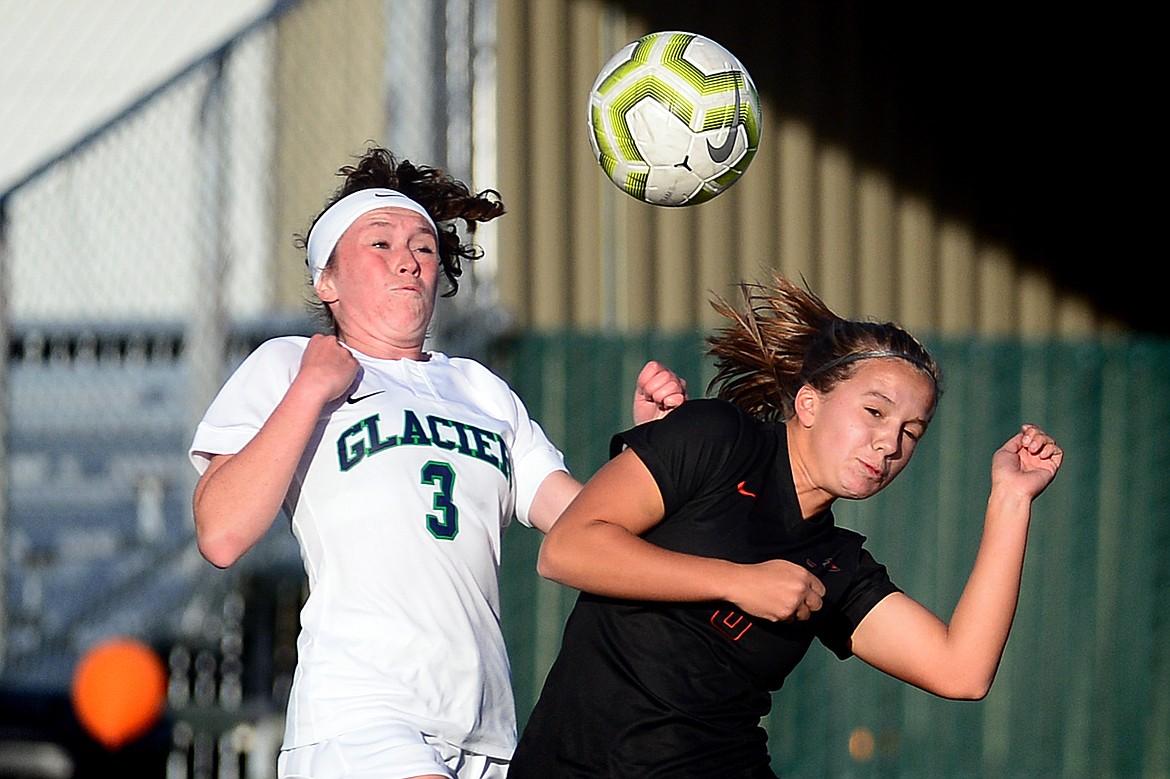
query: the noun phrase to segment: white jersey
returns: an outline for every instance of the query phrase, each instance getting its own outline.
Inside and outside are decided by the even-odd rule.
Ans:
[[[309,596],[302,611],[297,666],[287,716],[285,748],[301,746],[392,718],[473,752],[509,758],[517,736],[509,667],[500,622],[498,575],[501,535],[513,515],[525,523],[535,490],[549,473],[566,468],[562,457],[505,382],[477,362],[433,353],[427,361],[373,359],[354,351],[363,371],[350,393],[325,407],[311,445],[300,462],[285,502],[308,576]],[[284,336],[264,343],[232,374],[198,426],[189,454],[198,469],[204,470],[211,454],[236,453],[253,437],[283,397],[298,370],[308,339]]]

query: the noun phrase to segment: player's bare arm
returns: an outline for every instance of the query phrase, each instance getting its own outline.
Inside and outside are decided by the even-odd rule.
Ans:
[[[529,520],[533,527],[547,534],[556,521],[557,522],[564,511],[582,489],[581,483],[565,471],[554,471],[547,476],[538,488],[529,511]]]
[[[633,403],[633,421],[638,424],[662,417],[686,401],[686,381],[657,361],[648,361],[637,377]],[[582,488],[582,484],[566,472],[558,471],[548,476],[538,489],[529,513],[529,520],[534,527],[546,534]]]
[[[889,595],[868,614],[853,634],[853,649],[857,656],[890,675],[947,698],[978,699],[986,695],[994,679],[1014,617],[1019,593],[1032,502],[1051,482],[1063,461],[1063,453],[1052,438],[1035,426],[1026,425],[993,456],[991,494],[988,501],[983,534],[974,567],[948,625],[904,593]]]
[[[683,602],[718,600],[731,602],[748,613],[770,620],[804,619],[820,608],[825,589],[819,580],[802,567],[779,559],[755,565],[741,565],[724,560],[688,555],[664,549],[640,538],[642,534],[663,520],[664,507],[655,481],[633,450],[626,450],[603,466],[569,506],[543,542],[537,567],[542,576],[581,590],[612,597]]]
[[[284,397],[253,439],[239,453],[215,455],[195,488],[193,506],[198,545],[205,558],[217,567],[227,567],[236,561],[262,537],[278,514],[299,460],[307,445],[324,406],[344,393],[352,384],[359,366],[349,351],[332,336],[315,335],[308,343],[297,374]]]

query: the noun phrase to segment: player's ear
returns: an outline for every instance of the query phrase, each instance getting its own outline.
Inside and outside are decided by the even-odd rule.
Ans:
[[[323,270],[315,286],[315,290],[318,297],[322,302],[327,304],[336,302],[337,297],[332,278],[332,267],[327,266]]]
[[[820,395],[816,389],[805,383],[797,392],[794,399],[794,409],[795,415],[800,424],[805,427],[810,427],[814,422],[819,409]]]

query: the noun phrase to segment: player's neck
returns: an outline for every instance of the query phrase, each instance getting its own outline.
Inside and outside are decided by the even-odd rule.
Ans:
[[[807,519],[818,516],[830,508],[835,496],[821,487],[810,469],[811,459],[807,456],[806,441],[798,425],[792,419],[785,426],[789,461],[802,518]]]
[[[370,358],[388,360],[406,359],[416,361],[425,361],[429,359],[429,353],[423,350],[423,344],[399,344],[382,340],[369,338],[358,335],[344,335],[339,338],[344,344]]]

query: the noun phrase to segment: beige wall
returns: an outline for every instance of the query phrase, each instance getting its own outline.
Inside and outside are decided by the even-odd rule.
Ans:
[[[616,6],[597,0],[499,0],[499,183],[510,213],[501,221],[500,292],[523,326],[674,330],[710,326],[715,321],[707,303],[711,291],[726,295],[738,279],[761,279],[769,267],[806,279],[840,314],[896,320],[916,331],[961,335],[1082,335],[1111,329],[1084,298],[1066,294],[1040,272],[1024,270],[1008,246],[981,234],[964,218],[946,213],[928,195],[905,188],[877,163],[862,164],[847,145],[819,136],[805,117],[780,111],[765,91],[762,144],[744,179],[716,200],[689,209],[654,208],[631,199],[612,186],[593,161],[586,137],[585,97],[600,66],[622,45],[651,30]]]
[[[303,255],[294,248],[291,236],[304,235],[315,216],[341,181],[333,174],[371,141],[381,141],[386,123],[384,77],[385,20],[383,0],[316,0],[304,3],[280,19],[276,26],[277,43],[274,70],[277,115],[273,165],[275,170],[274,215],[276,299],[279,304],[295,309],[301,306],[308,292]]]
[[[1024,266],[1007,243],[980,232],[973,222],[892,174],[881,155],[863,157],[843,140],[826,137],[817,122],[762,87],[763,127],[760,149],[743,179],[713,202],[682,209],[654,208],[622,194],[600,172],[586,140],[586,96],[600,66],[614,51],[652,28],[616,3],[597,0],[497,0],[497,131],[494,144],[474,153],[495,155],[496,180],[471,183],[501,190],[509,213],[494,227],[499,245],[492,250],[501,300],[521,327],[676,331],[710,327],[717,322],[707,302],[712,294],[731,294],[736,281],[762,279],[772,267],[806,281],[843,315],[896,320],[918,332],[957,335],[1079,336],[1117,329],[1083,297],[1064,291],[1041,272]],[[386,116],[384,91],[385,3],[381,0],[311,0],[287,15],[278,26],[276,171],[279,192],[273,194],[279,302],[299,306],[305,295],[304,274],[288,236],[303,232],[335,184],[335,169],[369,139],[384,139]],[[840,96],[830,108],[845,113],[851,96]]]

